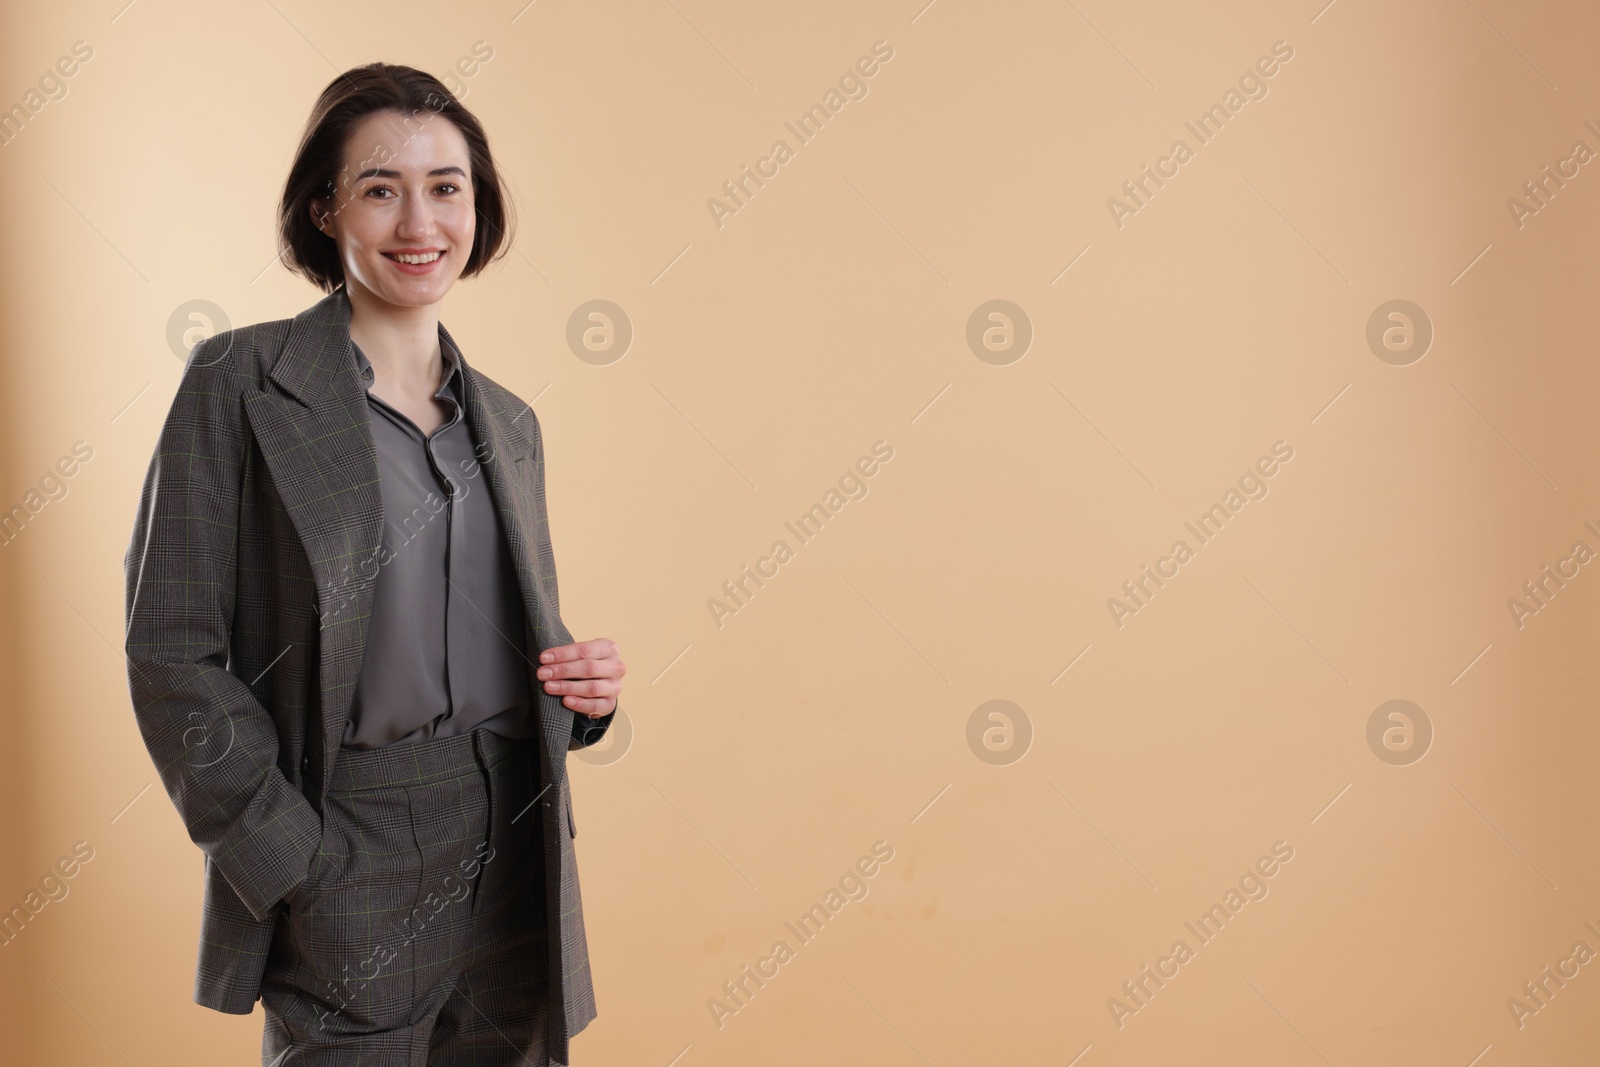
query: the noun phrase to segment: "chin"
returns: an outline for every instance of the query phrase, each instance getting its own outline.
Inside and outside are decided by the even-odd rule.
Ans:
[[[397,283],[392,281],[380,286],[368,286],[369,291],[385,302],[398,306],[419,306],[437,303],[456,281],[453,276],[448,278],[432,278],[418,279],[414,284]]]

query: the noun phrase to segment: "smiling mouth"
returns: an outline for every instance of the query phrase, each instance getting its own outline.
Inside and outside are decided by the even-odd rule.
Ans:
[[[427,253],[421,254],[382,253],[388,258],[397,262],[413,265],[424,265],[434,262],[444,254],[441,250]]]

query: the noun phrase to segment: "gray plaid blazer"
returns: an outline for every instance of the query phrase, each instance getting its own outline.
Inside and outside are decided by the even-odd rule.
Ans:
[[[205,892],[194,1000],[223,1013],[251,1013],[284,895],[305,877],[321,839],[321,800],[340,744],[360,669],[377,574],[383,516],[379,476],[364,389],[358,379],[349,330],[350,301],[343,286],[295,317],[227,330],[194,347],[148,467],[126,560],[126,651],[133,709],[152,760],[192,839],[205,855]],[[575,831],[565,754],[601,739],[616,713],[591,722],[545,692],[534,674],[538,651],[573,641],[561,618],[546,508],[539,420],[527,403],[469,366],[463,357],[466,416],[515,562],[525,606],[525,642],[539,719],[545,852],[552,1055],[567,1063],[567,1041],[596,1016],[573,843]]]

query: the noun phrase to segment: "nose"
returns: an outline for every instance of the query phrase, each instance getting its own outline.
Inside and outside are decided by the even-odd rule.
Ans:
[[[397,227],[397,235],[405,239],[412,240],[424,237],[432,231],[432,207],[425,195],[407,196],[401,210],[401,214]]]

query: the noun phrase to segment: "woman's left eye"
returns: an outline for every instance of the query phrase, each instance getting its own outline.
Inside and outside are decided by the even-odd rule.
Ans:
[[[444,183],[435,190],[437,191],[448,190],[452,192],[459,191],[459,187],[454,183]]]

